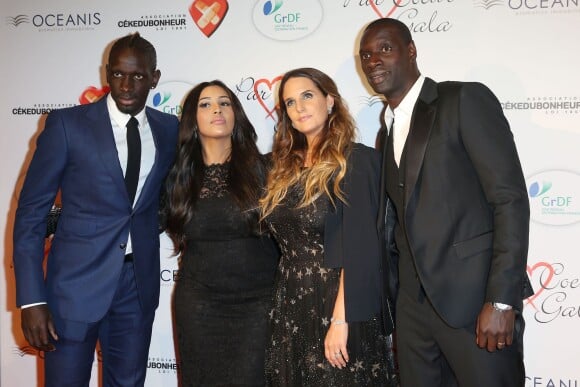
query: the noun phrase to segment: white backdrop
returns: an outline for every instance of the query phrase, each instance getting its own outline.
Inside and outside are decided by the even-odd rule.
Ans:
[[[197,82],[219,78],[236,91],[259,134],[260,149],[269,151],[275,122],[274,95],[280,75],[292,68],[306,66],[317,67],[334,78],[358,123],[361,142],[373,145],[382,103],[366,85],[357,62],[358,42],[363,26],[378,17],[389,15],[405,22],[412,29],[418,50],[419,67],[424,74],[440,81],[451,79],[484,82],[496,93],[512,126],[527,181],[532,209],[531,241],[527,267],[537,294],[526,302],[527,331],[525,335],[527,386],[580,386],[580,371],[577,366],[578,342],[576,334],[580,316],[580,266],[578,238],[580,230],[580,90],[578,36],[580,29],[580,0],[186,0],[142,1],[102,0],[98,2],[18,0],[1,0],[0,21],[1,83],[3,87],[0,114],[1,148],[0,229],[3,239],[4,263],[0,269],[0,347],[2,387],[40,385],[43,358],[26,344],[19,330],[19,313],[16,308],[12,265],[12,226],[18,192],[47,110],[84,103],[103,93],[103,65],[108,46],[114,39],[137,30],[155,45],[162,74],[160,83],[150,96],[149,104],[158,109],[179,114],[181,97]],[[169,302],[176,272],[176,259],[170,257],[170,245],[165,237],[162,246],[161,296],[150,353],[147,386],[176,386],[176,368]]]

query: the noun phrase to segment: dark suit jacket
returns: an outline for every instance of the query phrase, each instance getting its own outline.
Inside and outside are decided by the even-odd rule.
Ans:
[[[135,273],[140,302],[144,312],[152,311],[158,306],[159,286],[159,257],[158,212],[160,187],[173,161],[177,140],[177,118],[146,107],[146,113],[155,144],[156,152],[153,167],[133,208],[129,200],[116,148],[105,97],[95,103],[51,112],[41,134],[20,195],[14,230],[14,260],[18,305],[46,302],[56,321],[95,322],[102,318],[110,306],[122,268],[127,238],[131,229]],[[59,188],[62,192],[62,211],[48,258],[46,280],[43,274],[42,264],[47,215]]]
[[[406,146],[406,166],[403,213],[406,224],[405,231],[420,280],[426,294],[441,317],[452,327],[462,327],[474,323],[484,302],[500,302],[522,308],[522,298],[531,294],[521,294],[526,278],[529,219],[529,205],[523,174],[511,131],[498,101],[491,91],[482,84],[474,83],[448,82],[438,83],[426,78],[414,110]],[[381,212],[387,208],[387,224],[395,222],[390,204],[382,195]],[[393,235],[389,233],[386,245],[393,247]],[[382,193],[386,189],[382,176]]]
[[[387,295],[384,291],[384,263],[381,254],[382,241],[377,232],[376,223],[379,205],[380,154],[371,148],[355,143],[347,163],[347,173],[341,184],[347,200],[347,205],[336,199],[336,209],[328,214],[325,219],[324,246],[325,251],[324,266],[329,267],[344,267],[344,281],[346,321],[364,321],[374,317],[382,317],[384,328],[387,333],[391,332],[394,326]]]

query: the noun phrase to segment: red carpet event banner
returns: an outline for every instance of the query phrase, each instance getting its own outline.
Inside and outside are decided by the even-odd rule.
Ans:
[[[179,0],[131,2],[106,0],[88,3],[69,0],[45,2],[25,0],[3,2],[0,14],[3,94],[0,112],[2,184],[0,188],[1,229],[4,253],[0,276],[0,384],[4,386],[34,386],[42,383],[43,356],[27,344],[20,331],[20,314],[15,303],[14,273],[12,263],[12,231],[18,194],[38,136],[48,112],[55,109],[89,103],[108,93],[104,72],[109,45],[117,38],[137,31],[156,46],[161,77],[159,84],[149,95],[148,106],[180,116],[183,97],[197,82],[220,79],[236,92],[258,133],[260,150],[269,152],[276,123],[276,91],[283,72],[298,67],[315,67],[329,74],[336,82],[358,124],[359,141],[373,146],[384,101],[369,88],[359,65],[358,44],[364,26],[378,17],[394,17],[407,24],[413,33],[423,74],[436,80],[483,81],[497,95],[512,128],[526,179],[531,208],[530,243],[527,271],[536,293],[524,302],[526,387],[580,386],[577,329],[580,323],[580,266],[578,238],[580,234],[580,89],[578,39],[580,28],[580,0]],[[171,320],[171,295],[179,271],[168,237],[161,235],[161,303],[157,311],[148,363],[147,386],[177,386],[177,367]],[[98,375],[98,351],[92,373]],[[90,385],[99,386],[96,376]]]

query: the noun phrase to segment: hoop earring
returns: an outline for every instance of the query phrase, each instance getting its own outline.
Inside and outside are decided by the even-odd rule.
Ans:
[[[197,126],[194,126],[193,129],[193,135],[194,139],[196,139],[197,141],[198,137],[198,130]]]

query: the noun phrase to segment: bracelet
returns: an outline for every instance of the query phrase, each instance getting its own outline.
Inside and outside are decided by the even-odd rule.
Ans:
[[[338,319],[333,318],[335,317],[331,317],[330,322],[331,320],[331,324],[338,325],[346,324],[348,323],[344,320]]]

